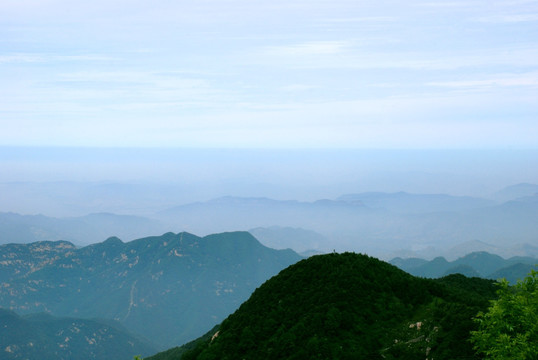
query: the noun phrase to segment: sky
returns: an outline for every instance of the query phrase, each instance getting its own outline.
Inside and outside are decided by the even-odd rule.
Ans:
[[[0,11],[0,146],[168,147],[216,148],[485,149],[538,149],[538,1],[524,0],[434,0],[385,1],[375,0],[280,0],[264,1],[218,0],[177,1],[167,0],[1,0]]]

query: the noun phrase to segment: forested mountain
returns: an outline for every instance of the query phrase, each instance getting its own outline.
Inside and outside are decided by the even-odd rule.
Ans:
[[[145,341],[129,333],[118,323],[111,321],[107,321],[70,318],[58,318],[44,313],[22,316],[8,310],[0,309],[0,358],[5,360],[26,359],[53,360],[100,360],[105,359],[132,360],[133,356],[138,354],[147,355],[154,353],[157,349]]]
[[[188,233],[170,234],[145,238],[125,243],[117,238],[111,238],[101,243],[79,248],[68,242],[43,242],[28,244],[0,245],[0,306],[23,314],[46,312],[56,316],[84,318],[101,318],[118,320],[131,331],[146,337],[162,349],[188,341],[201,335],[238,307],[259,285],[282,269],[300,260],[300,256],[290,250],[274,250],[261,245],[251,234],[243,232],[210,235],[202,238]]]
[[[454,273],[460,273],[469,276],[476,276],[495,280],[500,278],[504,278],[513,283],[520,279],[524,278],[530,271],[534,267],[538,265],[538,259],[531,257],[513,257],[506,259],[496,255],[485,252],[474,252],[451,262],[447,261],[444,257],[439,257],[429,261],[421,259],[411,258],[407,259],[397,258],[392,259],[390,263],[416,276],[435,278]]]
[[[368,256],[351,253],[313,256],[287,268],[258,288],[247,301],[218,327],[196,342],[151,357],[146,360],[239,359],[427,359],[477,359],[467,339],[475,325],[471,319],[479,311],[487,308],[489,299],[495,298],[495,286],[492,281],[455,275],[436,280],[417,278],[389,264]]]

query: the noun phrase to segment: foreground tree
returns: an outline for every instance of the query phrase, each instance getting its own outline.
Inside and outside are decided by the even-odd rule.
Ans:
[[[497,300],[493,300],[491,305],[486,313],[479,313],[475,320],[478,324],[479,330],[471,332],[471,340],[474,344],[474,348],[488,359],[496,360],[503,359],[538,360],[538,271],[533,270],[524,280],[520,281],[513,287],[504,279],[500,282]]]

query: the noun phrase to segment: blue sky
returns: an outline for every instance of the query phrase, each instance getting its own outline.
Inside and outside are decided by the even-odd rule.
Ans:
[[[538,148],[538,1],[415,0],[403,1],[285,1],[221,0],[217,1],[67,0],[4,0],[0,1],[0,146],[66,146],[284,148]]]

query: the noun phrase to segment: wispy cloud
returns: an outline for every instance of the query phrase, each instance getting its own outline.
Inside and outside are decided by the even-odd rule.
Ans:
[[[530,72],[532,73],[518,74],[502,74],[484,79],[465,80],[453,81],[431,82],[426,85],[450,88],[469,88],[504,87],[527,87],[531,86],[534,87],[538,86],[538,72]]]
[[[470,1],[447,1],[425,2],[419,2],[414,5],[418,7],[431,8],[437,9],[435,8],[467,8],[475,6],[476,4],[475,2],[468,0]]]
[[[313,41],[291,45],[273,46],[268,46],[261,49],[260,52],[263,55],[283,57],[292,56],[307,56],[340,54],[348,50],[351,46],[351,42],[338,40],[336,41]]]
[[[538,13],[531,14],[503,14],[495,15],[484,17],[480,17],[475,20],[485,23],[512,23],[533,22],[538,21]]]
[[[364,49],[352,46],[353,42],[339,41],[331,41],[327,42],[318,42],[286,46],[267,47],[252,51],[250,55],[245,57],[244,61],[272,67],[288,67],[294,69],[354,69],[358,70],[375,69],[399,69],[435,71],[440,70],[452,70],[487,66],[487,67],[510,66],[521,67],[538,66],[538,45],[532,45],[485,49],[473,49],[460,52],[456,54],[441,49],[435,52],[431,51],[419,51],[411,52],[403,50],[399,52]]]
[[[284,91],[289,92],[301,92],[311,90],[317,88],[316,86],[301,84],[291,84],[280,88]]]
[[[329,23],[381,23],[392,22],[398,19],[392,16],[365,16],[363,17],[353,17],[331,18],[325,19],[322,21]]]
[[[0,63],[40,63],[63,62],[83,62],[106,61],[118,60],[118,58],[105,55],[93,54],[69,55],[57,55],[42,53],[11,53],[13,54],[0,55]]]
[[[534,35],[538,12],[537,1],[521,0],[496,1],[492,4],[479,0],[411,0],[407,2],[366,0],[274,1],[261,3],[246,0],[181,2],[129,0],[80,2],[69,0],[0,0],[0,32],[5,35],[0,41],[0,121],[2,128],[0,143],[27,139],[28,128],[40,141],[77,142],[91,144],[107,134],[113,142],[120,137],[130,144],[143,143],[151,130],[154,145],[167,138],[170,144],[221,141],[223,137],[207,137],[208,128],[228,133],[226,139],[239,147],[250,141],[272,145],[276,139],[266,136],[273,128],[275,136],[285,133],[300,146],[312,141],[338,147],[344,142],[333,140],[346,138],[350,146],[367,138],[374,144],[392,125],[400,130],[391,132],[390,141],[398,142],[400,136],[409,136],[409,143],[417,143],[417,138],[406,128],[439,130],[432,123],[443,116],[447,127],[474,119],[502,119],[516,123],[535,116],[538,79],[538,41]],[[312,126],[321,129],[308,140],[303,136]],[[506,144],[502,132],[497,132],[495,142]],[[197,135],[184,135],[183,131],[196,127]],[[249,133],[248,140],[240,138],[241,131]],[[425,134],[421,143],[432,143]],[[449,141],[457,141],[456,133]]]

